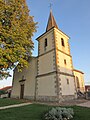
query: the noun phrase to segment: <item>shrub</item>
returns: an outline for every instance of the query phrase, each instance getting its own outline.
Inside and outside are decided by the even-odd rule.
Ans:
[[[2,90],[0,90],[0,95],[6,94],[6,91]]]
[[[67,108],[55,107],[57,108],[53,108],[48,112],[46,113],[44,117],[45,119],[46,120],[69,120],[73,118],[74,113],[72,108]]]

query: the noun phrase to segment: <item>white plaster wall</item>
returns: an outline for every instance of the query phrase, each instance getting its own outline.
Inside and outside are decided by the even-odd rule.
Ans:
[[[74,75],[76,79],[76,75],[77,76],[79,80],[80,90],[81,92],[85,92],[85,87],[84,78],[84,74],[83,73],[78,71],[79,70],[75,71],[77,70],[74,70]],[[77,82],[75,78],[76,88],[77,86]]]
[[[37,59],[33,59],[30,63],[30,64],[29,68],[25,71],[23,72],[27,74],[25,74],[26,79],[25,84],[25,96],[34,96],[35,94],[35,84],[37,72]]]
[[[43,35],[38,39],[39,45],[39,55],[43,54],[53,49],[54,47],[54,38],[53,29],[52,29]],[[45,40],[47,37],[47,46],[45,50]]]
[[[72,74],[72,58],[71,57],[66,55],[67,54],[63,54],[62,52],[57,51],[57,60],[58,70],[59,68],[61,72]],[[66,60],[66,64],[65,65],[64,60]]]
[[[20,97],[20,84],[19,81],[21,79],[19,75],[17,75],[17,73],[15,69],[15,73],[14,73],[14,79],[13,79],[13,88],[12,89],[11,97],[15,96],[14,97],[18,97],[18,98]],[[18,79],[19,77],[20,79]],[[18,76],[18,77],[17,76]]]
[[[55,89],[55,80],[54,76],[56,75],[49,75],[47,76],[39,77],[38,80],[38,86],[37,95],[40,96],[56,96]]]
[[[60,50],[68,54],[70,54],[70,50],[69,43],[68,44],[69,37],[67,36],[61,31],[57,29],[55,29],[55,35],[56,47]],[[64,40],[64,42],[65,46],[62,46],[61,42],[61,38],[65,39]]]
[[[55,55],[53,54],[55,54],[54,50],[48,53],[49,54],[44,54],[44,55],[39,57],[38,60],[38,75],[41,74],[50,73],[48,72],[52,72],[56,69],[54,69],[55,67],[55,63],[54,58],[55,60]]]
[[[25,88],[24,86],[24,96],[34,96],[35,92],[35,81],[37,73],[37,59],[35,58],[31,58],[33,59],[30,59],[29,63],[29,67],[27,68],[25,68],[21,71],[23,72],[18,72],[17,69],[15,70],[14,75],[13,87],[12,92],[12,98],[14,96],[18,96],[20,99],[20,85],[23,84],[24,84]],[[23,83],[18,81],[22,80],[22,76],[25,76],[23,77],[27,80],[23,82]]]
[[[61,81],[61,85],[62,95],[74,95],[75,94],[75,90],[74,77],[67,76],[63,75],[60,75]],[[67,84],[67,78],[69,80],[69,84]]]

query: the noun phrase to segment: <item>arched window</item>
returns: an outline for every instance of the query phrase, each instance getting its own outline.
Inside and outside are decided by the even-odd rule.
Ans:
[[[65,39],[61,38],[61,45],[65,47],[64,40]]]
[[[77,88],[80,88],[79,79],[76,75],[76,80]]]

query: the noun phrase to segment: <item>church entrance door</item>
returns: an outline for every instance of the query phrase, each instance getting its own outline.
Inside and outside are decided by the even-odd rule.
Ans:
[[[24,95],[24,84],[21,85],[20,95],[20,99],[23,99]]]

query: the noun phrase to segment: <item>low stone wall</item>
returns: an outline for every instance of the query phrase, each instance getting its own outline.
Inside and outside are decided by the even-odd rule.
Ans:
[[[75,96],[73,95],[63,95],[58,98],[58,96],[37,96],[35,99],[35,96],[24,96],[24,99],[35,101],[44,102],[55,102],[59,103],[63,101],[75,100],[73,99],[75,99]],[[12,96],[12,98],[16,98],[19,99],[19,97],[17,96]]]
[[[47,102],[58,102],[58,97],[56,96],[37,96],[36,99],[36,101]]]
[[[74,100],[75,98],[75,96],[73,95],[62,95],[64,96],[60,96],[59,98],[56,96],[40,96],[36,97],[36,101],[47,102],[56,102],[61,103],[59,102],[65,101]]]
[[[62,97],[64,101],[67,101],[75,99],[75,95],[63,95]]]
[[[11,98],[20,99],[19,96],[13,95],[11,95]]]
[[[33,96],[24,96],[24,99],[33,100],[35,100],[35,97]]]

